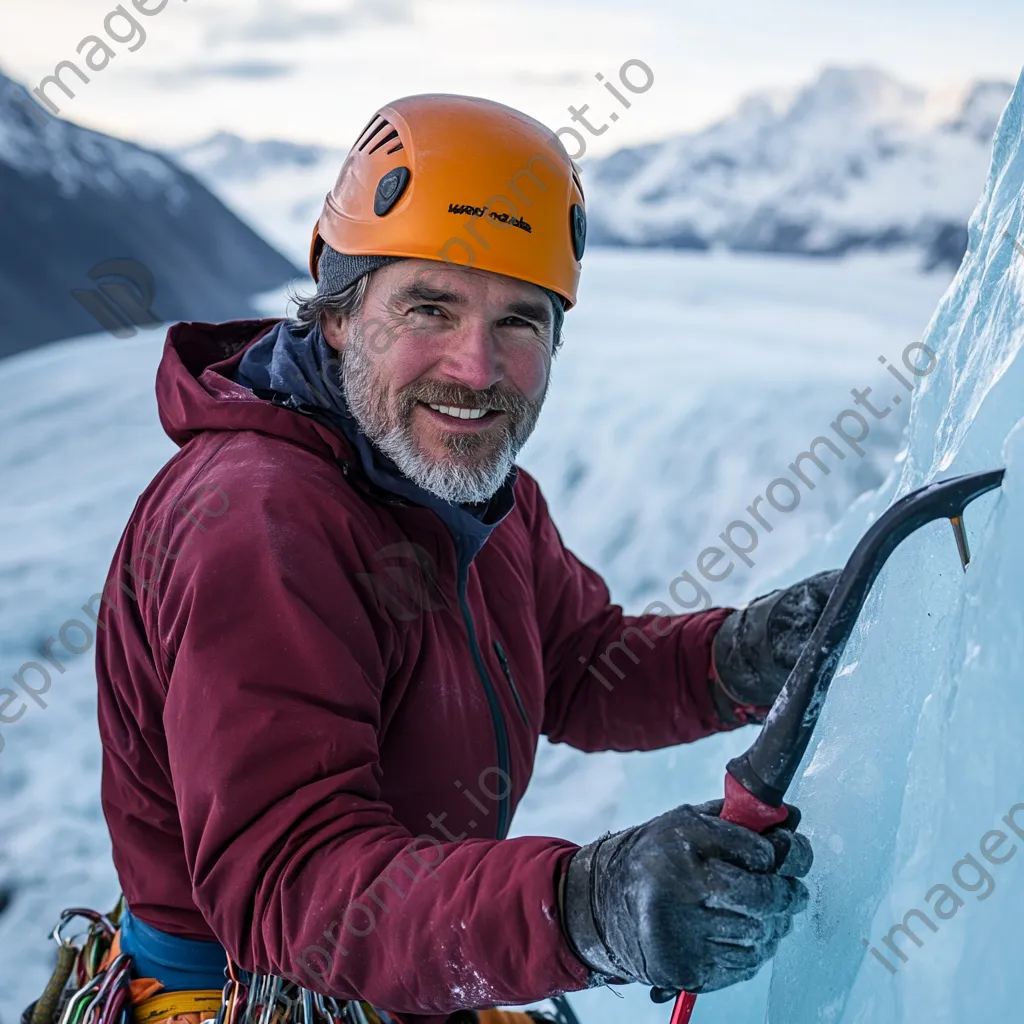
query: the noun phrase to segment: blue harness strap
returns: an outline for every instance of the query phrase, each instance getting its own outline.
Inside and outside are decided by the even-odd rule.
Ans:
[[[134,917],[125,905],[120,921],[120,944],[122,952],[132,955],[135,976],[156,979],[162,983],[167,991],[178,991],[222,989],[225,983],[226,953],[223,947],[217,942],[181,938],[159,930]]]

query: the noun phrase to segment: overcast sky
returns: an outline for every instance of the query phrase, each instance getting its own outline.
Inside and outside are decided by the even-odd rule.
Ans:
[[[74,79],[75,99],[53,92],[63,117],[153,145],[195,140],[221,128],[249,137],[318,141],[346,148],[379,104],[403,95],[433,91],[478,94],[518,107],[555,128],[571,123],[567,106],[590,104],[599,124],[614,109],[622,115],[587,151],[592,156],[707,123],[729,112],[741,96],[758,89],[802,85],[827,65],[883,67],[910,83],[939,88],[974,77],[1016,80],[1024,60],[1024,1],[1004,0],[860,0],[855,4],[825,0],[732,0],[720,4],[683,0],[169,0],[160,12],[144,18],[123,0],[146,30],[146,40],[131,53],[131,26],[121,18],[111,24],[127,43],[111,41],[102,27],[114,0],[0,0],[0,69],[32,88],[62,60],[85,61],[75,50],[88,34],[104,35],[116,56],[85,85]],[[594,77],[597,72],[616,84],[620,66],[628,59],[643,60],[654,73],[654,84],[625,111]],[[135,0],[153,10],[162,0]]]

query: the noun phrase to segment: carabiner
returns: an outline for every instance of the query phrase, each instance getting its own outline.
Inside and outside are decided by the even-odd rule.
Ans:
[[[75,917],[83,917],[91,921],[93,925],[100,924],[111,938],[115,931],[115,927],[107,916],[88,908],[69,908],[62,911],[58,922],[49,937],[55,940],[58,946],[66,945],[70,946],[74,944],[63,938],[62,931],[66,924]]]

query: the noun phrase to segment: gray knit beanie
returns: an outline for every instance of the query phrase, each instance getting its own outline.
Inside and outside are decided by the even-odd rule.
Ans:
[[[366,274],[381,267],[405,258],[404,257],[369,255],[351,255],[339,253],[324,242],[318,263],[318,279],[317,294],[322,296],[337,294]]]

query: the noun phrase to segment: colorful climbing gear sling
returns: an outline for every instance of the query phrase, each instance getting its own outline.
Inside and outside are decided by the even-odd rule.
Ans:
[[[43,994],[23,1012],[21,1024],[205,1024],[208,1020],[216,1024],[402,1024],[396,1017],[363,1002],[338,1000],[303,988],[278,976],[256,974],[242,970],[228,958],[223,990],[163,991],[164,985],[157,979],[133,977],[133,956],[120,950],[121,924],[127,908],[122,896],[112,912],[106,915],[87,908],[65,909],[51,935],[58,945],[57,963]],[[563,998],[554,999],[557,1017],[551,1018],[541,1014],[499,1010],[461,1011],[449,1017],[450,1024],[531,1024],[536,1021],[554,1020],[562,1024],[579,1024]],[[84,935],[70,939],[64,936],[76,917],[88,921]]]

